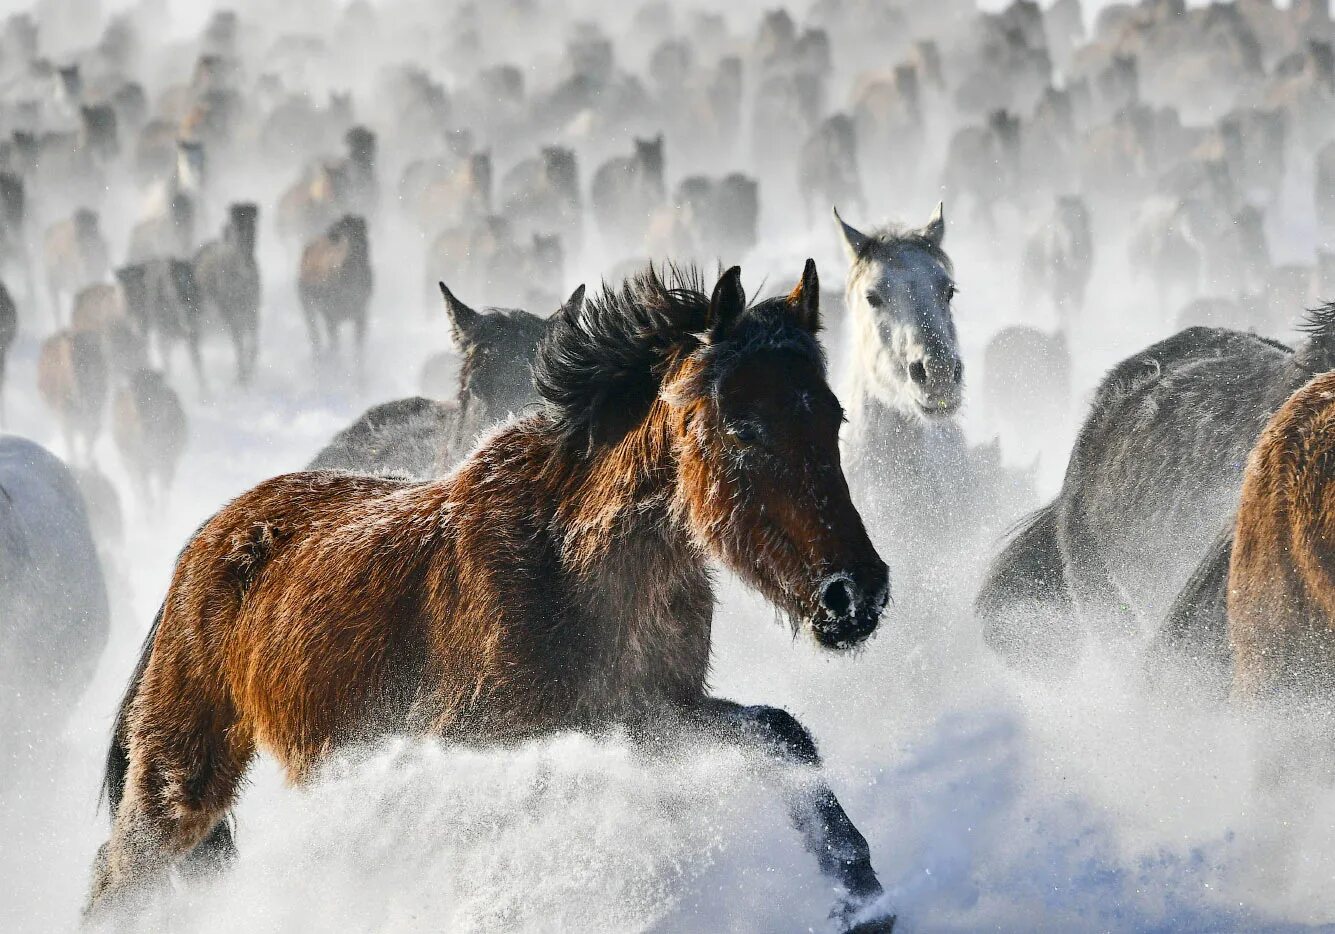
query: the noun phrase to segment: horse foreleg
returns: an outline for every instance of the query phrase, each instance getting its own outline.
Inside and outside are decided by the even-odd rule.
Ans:
[[[314,359],[318,361],[322,355],[322,349],[319,331],[319,324],[316,319],[316,312],[309,300],[302,300],[303,314],[311,345]]]
[[[365,352],[366,330],[366,317],[364,309],[359,316],[355,317],[353,322],[355,343],[357,385],[359,390],[365,390]]]
[[[239,324],[233,324],[230,335],[233,345],[236,364],[236,382],[238,386],[246,386],[249,381],[249,374],[245,336]]]
[[[326,331],[325,336],[326,343],[331,358],[336,359],[340,356],[340,331],[342,320],[327,313],[324,317]]]
[[[62,325],[62,318],[60,306],[60,288],[54,277],[48,275],[47,282],[47,292],[52,316],[56,330],[60,329]]]
[[[803,837],[807,849],[816,857],[820,871],[838,887],[841,895],[830,916],[848,934],[889,934],[894,926],[894,916],[870,906],[884,893],[871,864],[868,842],[847,815],[831,788],[819,775],[821,761],[811,734],[788,711],[768,706],[745,706],[729,701],[709,698],[694,714],[706,729],[742,746],[756,750],[783,764],[809,768],[812,777],[789,792],[788,805],[791,822]]]
[[[258,325],[258,318],[248,324],[243,330],[243,339],[245,350],[246,372],[246,382],[248,383],[254,378],[258,356],[258,342],[259,338]]]

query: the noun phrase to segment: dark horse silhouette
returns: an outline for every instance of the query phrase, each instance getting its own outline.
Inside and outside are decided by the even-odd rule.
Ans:
[[[104,778],[114,826],[97,859],[89,911],[120,900],[181,861],[217,860],[232,844],[225,816],[257,748],[270,750],[294,781],[309,776],[332,749],[356,740],[402,730],[473,742],[510,742],[560,729],[599,729],[615,723],[656,741],[680,731],[705,730],[814,768],[819,762],[812,738],[789,713],[711,698],[706,691],[714,600],[708,564],[719,560],[760,591],[827,650],[848,650],[872,635],[888,600],[889,577],[851,501],[839,460],[840,407],[828,384],[820,345],[817,270],[810,260],[792,294],[747,307],[736,267],[724,274],[709,297],[689,271],[662,278],[651,270],[580,308],[566,307],[544,340],[534,369],[542,407],[497,431],[450,476],[428,484],[324,471],[272,478],[232,501],[202,527],[185,548],[119,714]],[[888,931],[893,920],[870,906],[881,894],[866,844],[828,787],[814,776],[789,802],[792,818],[840,895],[833,916],[860,931]]]
[[[394,400],[373,406],[331,440],[307,466],[308,470],[337,470],[373,474],[396,474],[423,480],[437,478],[459,463],[481,433],[538,399],[533,383],[532,366],[539,344],[553,318],[544,319],[519,309],[486,308],[478,312],[457,299],[442,281],[440,285],[455,342],[463,358],[455,400],[436,400],[418,396]],[[562,307],[576,313],[584,303],[584,286],[579,286]]]
[[[1296,350],[1252,334],[1206,327],[1191,327],[1120,362],[1101,383],[1072,451],[1060,494],[1023,526],[994,561],[975,601],[988,645],[1013,664],[1026,665],[1070,662],[1080,653],[1086,629],[1116,640],[1151,636],[1158,645],[1207,659],[1220,657],[1224,641],[1217,562],[1227,566],[1228,543],[1246,458],[1272,413],[1314,373],[1335,368],[1335,316],[1329,308],[1308,320],[1306,341]],[[1216,562],[1215,569],[1198,566],[1205,556]]]

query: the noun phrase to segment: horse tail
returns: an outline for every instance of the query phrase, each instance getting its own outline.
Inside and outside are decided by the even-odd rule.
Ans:
[[[1066,567],[1060,544],[1059,525],[1060,497],[1023,520],[1006,546],[990,565],[975,599],[974,612],[981,623],[985,642],[1000,655],[1013,662],[1026,662],[1026,656],[1036,653],[1050,659],[1078,652],[1078,630],[1074,623],[1074,607],[1066,581]]]
[[[157,633],[163,617],[165,605],[158,610],[143,645],[139,659],[129,684],[119,704],[109,749],[106,756],[100,801],[104,800],[108,803],[111,815],[114,820],[124,794],[129,766],[129,742],[128,729],[130,713],[150,660]]]
[[[1232,660],[1227,634],[1228,617],[1227,606],[1228,580],[1234,541],[1234,518],[1230,516],[1229,522],[1210,546],[1176,598],[1151,649],[1163,652],[1180,652],[1201,657],[1225,666]]]

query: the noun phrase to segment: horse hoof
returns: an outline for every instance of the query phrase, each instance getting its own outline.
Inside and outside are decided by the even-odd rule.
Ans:
[[[895,916],[889,916],[883,918],[865,921],[845,930],[844,934],[892,934],[895,923]]]

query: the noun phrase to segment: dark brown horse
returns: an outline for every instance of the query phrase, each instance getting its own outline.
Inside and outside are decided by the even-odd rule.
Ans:
[[[1245,472],[1228,574],[1227,598],[1229,639],[1233,656],[1235,695],[1248,699],[1277,689],[1304,692],[1335,685],[1335,372],[1326,372],[1301,387],[1272,417],[1251,454]]]
[[[99,853],[89,909],[118,900],[181,861],[204,866],[231,851],[226,816],[255,751],[266,748],[298,782],[339,746],[390,732],[417,732],[465,742],[511,742],[561,729],[598,729],[620,723],[639,737],[707,730],[813,768],[819,761],[811,736],[788,713],[771,707],[744,707],[706,694],[714,597],[708,566],[715,560],[734,570],[829,650],[849,650],[874,632],[888,598],[888,575],[850,499],[838,456],[841,408],[828,385],[820,347],[817,273],[811,260],[792,294],[747,307],[736,267],[706,296],[693,273],[673,273],[666,285],[652,270],[584,305],[565,306],[543,342],[534,369],[542,407],[500,429],[450,476],[430,484],[316,471],[267,480],[224,507],[187,544],[119,715],[104,783],[115,816],[111,838]],[[839,894],[838,921],[851,925],[881,893],[865,842],[826,785],[814,780],[790,801],[793,819]],[[854,930],[889,931],[891,919],[882,915]]]
[[[298,282],[298,292],[313,349],[318,359],[326,345],[337,353],[340,326],[350,321],[354,335],[358,375],[362,373],[368,310],[373,288],[373,278],[366,221],[361,216],[345,215],[324,234],[307,244],[301,258]],[[320,323],[324,325],[324,339],[320,332]]]

